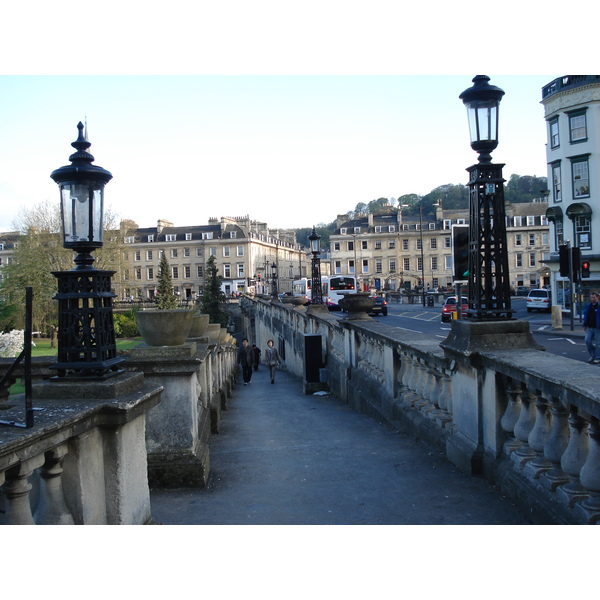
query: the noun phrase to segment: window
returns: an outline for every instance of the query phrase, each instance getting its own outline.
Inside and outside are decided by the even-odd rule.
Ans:
[[[153,280],[154,278],[154,271],[153,267],[148,267],[147,272],[147,279],[149,280]]]
[[[230,237],[231,239],[235,239],[237,235],[237,232],[236,231],[232,231],[231,233],[230,231]]]
[[[187,266],[184,266],[184,277],[187,278],[191,278],[191,268],[189,265],[185,265]]]
[[[348,273],[352,275],[355,273],[355,267],[354,260],[350,260],[349,262],[348,260]]]
[[[196,256],[198,257],[202,257],[203,255],[203,251],[202,247],[198,247],[197,249],[196,247]]]
[[[529,267],[535,267],[536,265],[536,260],[535,253],[529,253]]]
[[[240,278],[244,278],[244,264],[242,263],[238,263],[237,266],[237,277]]]
[[[352,240],[351,242],[347,242],[347,250],[349,251],[353,251],[354,249],[354,243]]]
[[[513,219],[513,226],[516,227],[521,227],[522,225],[522,217],[520,216],[514,216]]]
[[[395,249],[396,246],[395,241],[396,240],[389,240],[388,245],[388,249]]]
[[[4,244],[2,243],[0,243],[0,250],[4,250]]]
[[[213,256],[216,257],[217,252],[217,248],[215,247],[210,247],[209,250],[209,256]]]
[[[515,266],[518,268],[523,268],[522,253],[516,253],[515,256]]]
[[[382,227],[380,226],[375,226],[375,233],[381,233],[382,229]]]
[[[362,262],[362,273],[367,273],[369,272],[369,268],[368,259],[363,259]]]
[[[451,237],[445,237],[444,240],[444,247],[447,248],[451,248]]]
[[[179,275],[179,267],[177,266],[172,266],[172,278],[174,279],[178,279]]]
[[[230,247],[228,246],[224,246],[223,249],[223,257],[230,257]]]
[[[591,237],[591,226],[590,215],[581,215],[575,217],[574,221],[575,231],[577,239],[577,244],[579,248],[588,250],[592,248]]]
[[[434,223],[429,223],[428,227],[430,231],[431,230],[435,230],[436,228],[436,224]]]
[[[243,256],[244,256],[244,247],[242,246],[237,246],[236,249],[236,254],[238,257]]]
[[[430,238],[430,249],[435,250],[437,249],[437,238]]]
[[[165,241],[176,241],[177,236],[175,235],[177,234],[166,234],[165,237]]]
[[[192,234],[190,233],[186,233],[185,236],[185,240],[188,241],[192,240]]]
[[[341,261],[335,261],[334,266],[335,274],[341,274],[342,272],[341,265]]]
[[[203,232],[202,235],[202,239],[213,239],[213,232]]]
[[[403,267],[404,271],[410,271],[410,258],[404,258],[403,261],[404,266]]]
[[[590,195],[588,169],[588,160],[586,156],[585,158],[572,159],[572,170],[573,192],[573,199],[582,198],[591,196]]]
[[[416,248],[417,250],[421,250],[422,248],[422,240],[419,238],[417,238],[416,243]]]
[[[529,246],[535,246],[535,235],[534,233],[530,233],[529,236]]]
[[[354,234],[359,234],[361,230],[361,228],[359,227],[354,227]]]
[[[147,241],[149,242],[153,242],[155,241],[155,237],[154,234],[149,234],[151,235],[148,235]]]
[[[535,226],[535,217],[533,216],[527,216],[526,218],[526,222],[527,226]]]
[[[375,250],[381,250],[381,242],[380,240],[376,240],[374,244]]]
[[[552,174],[553,196],[554,202],[562,202],[561,172],[560,162],[552,164]]]
[[[408,251],[409,249],[409,240],[407,239],[403,239],[402,242],[402,248],[404,251]]]
[[[340,251],[340,242],[334,242],[334,251]]]
[[[141,259],[141,252],[140,250],[136,250],[134,253],[134,261],[140,261]]]
[[[133,243],[135,243],[135,237],[133,236],[128,236],[124,238],[124,243],[128,244]]]
[[[340,228],[340,234],[342,235],[346,235],[347,232],[347,228]]]
[[[445,265],[445,269],[447,270],[451,270],[453,266],[453,263],[452,256],[446,256],[444,257]]]
[[[558,116],[549,122],[550,140],[550,148],[556,148],[560,145],[559,135],[559,131]]]
[[[435,257],[431,257],[431,270],[434,271],[438,270],[438,257],[434,256]]]
[[[382,263],[381,259],[376,259],[375,264],[375,269],[376,273],[382,273]]]
[[[153,259],[153,252],[152,250],[148,250],[146,254],[147,254],[147,259],[148,261],[152,261]]]
[[[555,228],[556,246],[558,249],[558,246],[562,245],[564,241],[563,230],[563,222],[556,219],[555,224]]]
[[[184,248],[183,251],[183,255],[185,258],[189,258],[190,256],[190,249],[188,248]]]
[[[135,277],[137,280],[141,280],[142,278],[142,269],[140,268],[136,268],[135,271]]]
[[[548,226],[549,222],[547,216],[545,215],[541,215],[540,218],[540,225],[543,226]]]
[[[515,246],[519,247],[522,246],[522,234],[515,234]]]
[[[549,244],[549,236],[547,232],[543,232],[545,233],[542,233],[542,245],[544,246],[548,246]]]
[[[389,228],[389,232],[392,233],[396,231],[396,226],[394,225],[390,225]]]
[[[417,260],[417,271],[423,271],[423,259],[420,257],[418,257]]]
[[[231,265],[229,264],[225,264],[223,268],[224,268],[224,276],[226,279],[230,279],[231,277]]]
[[[448,230],[451,229],[451,220],[447,219],[444,219],[443,222],[443,228],[444,230]]]
[[[579,143],[587,140],[586,110],[569,113],[569,118],[570,140],[571,143]]]
[[[405,231],[409,230],[409,225],[407,224],[403,224],[402,227],[403,230]]]
[[[177,258],[178,256],[178,250],[176,249],[171,249],[171,258]]]
[[[389,269],[390,273],[395,273],[396,271],[396,260],[395,258],[391,258],[390,260],[389,258]]]
[[[364,239],[361,243],[362,250],[367,250],[368,248],[368,242],[365,240]]]
[[[198,278],[202,278],[203,276],[203,267],[202,265],[198,265],[197,268],[197,276]]]

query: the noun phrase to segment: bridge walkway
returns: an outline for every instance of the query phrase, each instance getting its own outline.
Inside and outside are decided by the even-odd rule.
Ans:
[[[222,414],[221,433],[212,437],[210,450],[211,478],[206,489],[151,490],[152,515],[155,522],[167,525],[334,525],[464,525],[527,524],[526,520],[517,508],[499,494],[483,479],[462,474],[438,452],[401,430],[394,430],[350,408],[334,396],[303,395],[301,381],[285,371],[278,371],[275,384],[270,384],[266,367],[261,365],[248,386],[242,385],[241,377],[227,408]]]

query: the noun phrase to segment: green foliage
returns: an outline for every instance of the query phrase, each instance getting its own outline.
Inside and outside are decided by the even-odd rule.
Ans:
[[[163,252],[160,259],[159,268],[156,306],[160,309],[175,309],[178,305],[178,300],[174,293],[174,289],[172,283],[170,268],[168,261],[164,252]]]
[[[525,176],[521,176],[512,174],[505,186],[505,202],[518,203],[531,202],[533,199],[542,197],[541,191],[547,188],[547,177]]]
[[[221,289],[222,280],[218,273],[218,269],[215,264],[215,257],[211,255],[206,264],[205,275],[205,287],[201,302],[201,312],[210,316],[210,323],[218,323],[222,326],[226,326],[229,320],[229,313],[222,308],[222,303],[225,302],[225,296]]]
[[[117,338],[128,338],[137,337],[140,335],[135,316],[135,311],[133,309],[124,313],[113,313],[113,318],[115,334]]]

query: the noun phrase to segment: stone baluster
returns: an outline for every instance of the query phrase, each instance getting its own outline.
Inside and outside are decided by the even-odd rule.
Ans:
[[[522,384],[522,388],[520,396],[522,404],[518,420],[514,428],[515,438],[522,444],[510,456],[513,461],[521,467],[529,461],[533,459],[537,456],[535,451],[529,445],[529,435],[535,424],[535,403],[526,386]]]
[[[405,389],[401,395],[402,399],[402,406],[408,408],[412,406],[412,402],[418,399],[415,389],[420,375],[416,359],[411,356],[405,355],[407,364],[406,374],[404,379]]]
[[[40,467],[44,461],[44,455],[42,454],[22,462],[6,471],[5,476],[6,480],[4,484],[3,489],[6,499],[6,523],[12,525],[35,525],[31,510],[29,493],[32,487],[28,480],[35,469]]]
[[[586,461],[589,451],[588,422],[578,414],[578,408],[573,405],[568,419],[569,427],[569,442],[567,447],[561,458],[561,467],[563,472],[567,474],[570,479],[568,483],[557,488],[557,492],[565,498],[570,508],[573,507],[577,501],[587,497],[587,492],[580,483],[580,473],[582,468]]]
[[[428,413],[435,409],[435,405],[431,400],[432,395],[435,384],[435,379],[434,374],[435,370],[434,366],[423,364],[423,377],[419,400],[414,404],[418,409],[425,413]]]
[[[68,451],[67,444],[61,444],[61,445],[45,453],[45,461],[40,471],[41,484],[40,489],[40,498],[36,512],[34,517],[37,524],[52,525],[65,525],[74,524],[72,516],[66,505],[62,486],[63,460]]]
[[[540,479],[541,483],[549,489],[554,491],[559,486],[568,482],[569,478],[560,467],[562,457],[568,447],[569,441],[568,411],[562,406],[558,398],[553,396],[550,400],[551,404],[552,422],[550,434],[544,446],[544,455],[550,463],[552,468],[544,473]]]
[[[442,373],[442,390],[439,396],[439,405],[441,409],[445,411],[450,415],[452,414],[452,375],[444,370]]]
[[[501,426],[508,438],[503,447],[504,454],[509,455],[521,446],[522,442],[515,437],[514,430],[519,418],[522,406],[520,395],[521,389],[513,382],[512,378],[508,378],[507,383],[507,392],[508,400],[506,409],[500,421]]]
[[[582,486],[589,491],[589,497],[581,502],[579,506],[586,516],[589,523],[594,524],[600,522],[600,421],[596,418],[592,417],[590,420],[589,431],[589,450],[587,458],[580,472],[580,479]]]
[[[424,364],[418,360],[416,363],[419,375],[414,389],[419,398],[423,397],[424,390],[426,386],[427,378],[427,370]]]
[[[548,403],[538,390],[537,390],[535,403],[536,415],[535,423],[528,437],[528,443],[531,449],[536,452],[536,457],[527,463],[526,467],[527,471],[537,479],[541,473],[552,469],[552,463],[544,456],[544,447],[550,434],[551,426],[551,414]]]

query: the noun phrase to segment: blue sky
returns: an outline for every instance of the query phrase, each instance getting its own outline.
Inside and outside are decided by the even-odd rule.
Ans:
[[[477,160],[469,146],[466,111],[458,95],[471,84],[472,75],[458,76],[0,76],[0,165],[0,196],[3,208],[0,218],[0,230],[8,230],[20,207],[29,207],[45,199],[58,200],[58,190],[48,174],[69,161],[78,121],[86,119],[95,162],[114,174],[106,189],[106,202],[123,217],[134,219],[142,226],[153,226],[159,217],[173,221],[176,225],[203,224],[212,216],[248,214],[275,227],[298,227],[331,221],[360,202],[412,193],[425,194],[440,184],[467,182],[466,168]],[[500,142],[493,159],[506,164],[504,175],[545,175],[545,125],[540,88],[559,75],[489,76],[506,92],[500,107]]]

